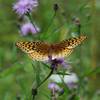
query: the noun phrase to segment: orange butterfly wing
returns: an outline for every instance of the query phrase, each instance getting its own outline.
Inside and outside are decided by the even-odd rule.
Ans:
[[[66,40],[63,41],[59,43],[53,44],[51,45],[52,57],[54,58],[65,57],[66,55],[66,57],[70,55],[75,47],[79,45],[79,43],[80,45],[82,41],[86,39],[86,36],[82,36],[74,38],[73,38]]]
[[[18,42],[17,41],[16,46],[22,50],[23,51],[27,53],[31,59],[39,61],[43,61],[48,60],[48,56],[52,56],[53,60],[55,58],[59,58],[67,56],[71,54],[74,48],[80,44],[81,44],[81,43],[85,38],[86,40],[86,36],[81,36],[79,37],[70,39],[62,41],[63,42],[53,44],[49,44],[44,42]]]
[[[48,54],[50,46],[46,43],[42,42],[18,42],[17,41],[16,46],[26,53],[28,54],[31,59],[39,61],[43,61],[48,59]]]

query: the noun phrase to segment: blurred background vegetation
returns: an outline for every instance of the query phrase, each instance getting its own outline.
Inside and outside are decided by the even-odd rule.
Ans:
[[[18,17],[12,9],[12,6],[15,1],[16,0],[0,0],[0,100],[17,100],[19,95],[20,97],[21,95],[22,100],[31,100],[27,98],[29,97],[27,96],[31,95],[31,90],[33,82],[36,79],[36,72],[40,74],[37,77],[42,78],[46,76],[49,70],[41,63],[33,62],[34,68],[32,66],[32,61],[28,58],[26,54],[23,53],[15,47],[15,42],[19,40],[38,40],[52,42],[52,43],[56,41],[57,42],[67,38],[72,37],[73,33],[77,33],[77,29],[76,25],[72,22],[73,17],[77,17],[80,19],[81,27],[81,32],[87,36],[87,39],[82,46],[75,49],[75,50],[68,59],[69,59],[73,62],[72,64],[73,68],[73,72],[77,73],[77,74],[80,79],[80,85],[79,92],[82,98],[81,100],[100,100],[100,49],[99,51],[100,43],[99,45],[100,39],[100,0],[37,0],[39,1],[39,5],[35,12],[33,14],[33,18],[35,23],[40,27],[41,31],[41,32],[36,35],[29,35],[24,37],[20,35],[18,27],[19,19]],[[47,82],[41,86],[38,93],[37,100],[49,100],[50,92],[47,87]],[[47,32],[45,31],[47,27],[47,26],[51,21],[52,17],[54,14],[53,6],[56,2],[57,3],[59,7],[59,8],[55,17],[52,23]],[[67,100],[63,95],[60,99],[61,100]]]

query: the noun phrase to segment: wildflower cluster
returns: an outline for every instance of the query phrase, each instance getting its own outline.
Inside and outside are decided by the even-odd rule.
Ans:
[[[65,75],[63,72],[61,75],[57,74],[54,74],[50,76],[50,81],[51,81],[49,85],[48,86],[48,87],[53,95],[54,96],[56,96],[53,98],[56,98],[56,100],[59,95],[63,95],[64,91],[64,88],[63,88],[57,84],[62,84],[64,82],[65,85],[66,83],[66,88],[68,88],[70,90],[76,89],[77,88],[78,78],[76,74],[74,73],[69,73],[69,75],[66,75],[66,74],[66,70],[67,72],[70,67],[69,63],[67,62],[65,62],[64,58],[58,58],[52,59],[51,55],[50,57],[49,55],[49,63],[51,64],[51,68],[55,70],[53,71],[57,71],[58,67],[61,66],[62,66],[62,70],[63,68],[65,72]]]
[[[35,11],[35,9],[38,5],[38,1],[36,0],[19,0],[14,4],[13,5],[13,9],[19,16],[20,17],[25,18],[21,16],[27,16],[29,19],[28,21],[24,22],[22,22],[24,23],[20,25],[20,31],[23,36],[29,35],[27,34],[29,33],[36,34],[37,33],[41,30],[40,29],[37,25],[34,24],[32,18],[30,21],[30,18],[29,14],[33,12],[31,11]]]

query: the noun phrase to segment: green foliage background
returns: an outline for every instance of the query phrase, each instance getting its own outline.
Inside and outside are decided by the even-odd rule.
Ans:
[[[100,83],[99,79],[100,75],[100,49],[99,51],[100,43],[99,45],[100,39],[100,7],[100,1],[98,0],[39,0],[39,5],[35,12],[33,14],[33,18],[36,24],[37,23],[39,27],[40,25],[41,31],[41,32],[34,36],[30,35],[25,37],[23,37],[19,34],[17,25],[18,23],[18,17],[12,9],[12,6],[15,1],[16,0],[0,0],[0,100],[16,100],[17,96],[21,96],[21,100],[30,100],[31,94],[31,89],[33,85],[33,82],[35,86],[35,79],[38,83],[39,82],[45,77],[46,77],[49,71],[48,68],[41,63],[39,62],[34,62],[34,63],[28,58],[26,54],[23,53],[15,47],[15,42],[19,40],[36,40],[47,41],[51,43],[57,42],[67,38],[72,37],[72,32],[76,32],[77,30],[76,26],[72,23],[72,17],[75,16],[79,17],[81,22],[82,27],[81,28],[81,32],[85,34],[88,37],[86,41],[82,46],[75,49],[75,50],[68,59],[72,60],[73,71],[77,74],[80,79],[80,83],[81,85],[79,89],[79,94],[80,94],[82,98],[81,100],[100,100]],[[50,92],[47,87],[48,80],[39,88],[39,92],[36,98],[38,100],[50,100]],[[51,21],[52,17],[54,13],[53,6],[56,2],[59,6],[59,9],[57,13],[56,17],[49,28],[47,32],[45,31],[47,27],[47,26]],[[65,95],[59,98],[61,100],[67,100]],[[32,63],[33,63],[34,67],[32,67]],[[87,80],[86,82],[85,84],[85,80]],[[78,60],[78,63],[74,63],[77,62]]]

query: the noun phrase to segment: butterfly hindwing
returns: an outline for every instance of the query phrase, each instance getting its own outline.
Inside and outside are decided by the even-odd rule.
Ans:
[[[66,55],[66,57],[71,54],[71,53],[73,50],[74,49],[69,49],[65,47],[66,46],[60,43],[55,43],[57,44],[52,44],[50,48],[51,48],[51,52],[52,58],[58,58],[65,57]]]

